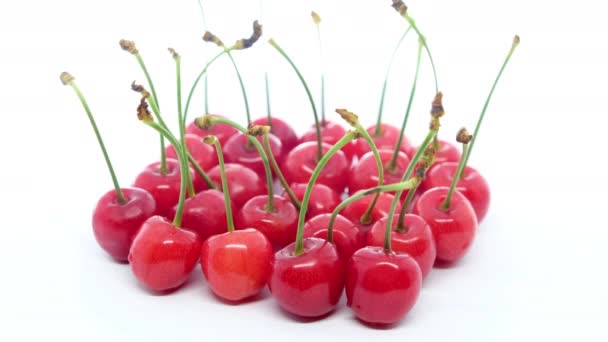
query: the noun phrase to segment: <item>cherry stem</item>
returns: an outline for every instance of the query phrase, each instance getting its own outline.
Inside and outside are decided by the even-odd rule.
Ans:
[[[243,98],[245,109],[247,121],[247,126],[251,125],[251,119],[248,98],[243,80],[239,69],[235,60],[230,52],[229,50],[227,53],[235,72],[238,79]]]
[[[183,120],[182,101],[181,69],[181,58],[179,54],[172,49],[168,49],[172,53],[176,68],[176,79],[177,101],[178,122],[180,142],[182,147],[182,158],[188,161],[188,156],[189,152],[185,140],[185,124]],[[188,187],[189,198],[195,196],[195,191],[193,181],[191,176],[189,172],[185,174]],[[176,148],[176,154],[178,151]]]
[[[379,137],[381,134],[381,128],[385,97],[386,93],[389,76],[395,59],[399,49],[402,43],[407,35],[411,29],[411,25],[403,34],[396,45],[390,58],[385,77],[383,84],[380,100],[379,111],[378,111],[376,127],[375,126],[374,136]]]
[[[405,130],[410,113],[417,86],[417,82],[420,68],[421,55],[422,49],[422,42],[420,42],[418,47],[415,73],[411,89],[405,114],[403,120],[400,132],[394,150],[393,155],[388,165],[388,171],[394,171],[396,167],[397,163],[398,156],[400,151],[400,147],[404,138]]]
[[[308,207],[308,205],[314,185],[321,172],[332,156],[344,147],[344,146],[360,136],[359,132],[353,131],[349,131],[334,145],[328,150],[318,162],[316,167],[312,173],[305,192],[303,198],[299,214],[297,233],[295,244],[294,255],[299,256],[304,252],[303,239],[305,218]]]
[[[224,197],[227,222],[227,228],[228,232],[234,232],[235,228],[234,224],[228,184],[227,178],[225,172],[225,165],[224,158],[221,145],[217,137],[213,136],[207,136],[203,139],[207,144],[211,144],[215,146],[218,158],[221,177],[221,180]]]
[[[320,75],[320,86],[321,98],[320,96],[321,102],[321,124],[324,125],[325,123],[325,76],[323,62],[323,48],[321,32],[320,25],[321,19],[316,12],[312,11],[311,15],[315,24],[317,32],[317,39],[319,50]]]
[[[204,78],[204,106],[205,114],[209,114],[209,108],[208,87],[208,75],[209,74],[205,73]],[[198,0],[198,3],[201,15],[203,27],[203,31],[207,31],[207,27],[206,18],[203,6],[201,0]]]
[[[267,119],[268,125],[272,127],[272,121],[271,106],[269,89],[269,85],[268,74],[266,70],[264,74],[265,86],[265,93],[266,103]]]
[[[200,127],[206,127],[207,125],[220,124],[225,124],[233,127],[247,136],[249,143],[253,145],[259,153],[263,163],[266,177],[268,192],[268,201],[266,209],[269,212],[275,212],[274,201],[274,193],[273,186],[274,186],[272,173],[268,159],[264,149],[257,139],[250,134],[248,129],[229,119],[220,117],[214,117],[209,115],[205,115],[196,119],[195,124]]]
[[[403,182],[396,183],[385,185],[378,186],[358,191],[354,194],[343,201],[335,208],[332,214],[328,223],[328,230],[327,241],[333,243],[333,227],[338,214],[346,207],[351,204],[367,196],[374,194],[378,194],[388,192],[410,189],[416,186],[420,183],[419,179],[414,178]]]
[[[299,70],[291,59],[281,47],[272,38],[267,42],[272,46],[282,55],[295,71],[303,86],[305,90],[309,100],[314,116],[316,130],[317,146],[317,157],[319,161],[323,156],[322,144],[321,133],[321,129],[320,125],[317,111],[313,96],[303,76]]]
[[[414,19],[406,12],[403,12],[401,15],[407,20],[411,28],[413,28],[417,34],[425,49],[429,58],[432,68],[434,80],[435,88],[435,93],[438,93],[439,91],[436,68],[434,61],[426,40],[426,38],[421,32],[416,24]]]
[[[117,196],[119,204],[124,204],[127,202],[125,197],[119,184],[114,170],[111,162],[108,155],[105,145],[101,136],[94,118],[86,100],[84,96],[76,84],[71,76],[66,84],[70,86],[74,91],[79,99],[84,108],[87,115],[92,126],[105,160],[112,179],[113,185],[115,189]],[[62,77],[63,80],[64,75],[70,75],[68,74],[63,72]]]
[[[275,159],[271,149],[269,137],[269,133],[264,133],[263,136],[264,148],[269,160],[272,169],[277,176],[282,186],[295,207],[299,210],[301,206],[301,203],[295,195],[293,191],[289,185],[281,171],[279,166]]]
[[[465,165],[463,161],[466,159],[466,155],[470,152],[470,148],[469,144],[463,143],[463,150],[462,155],[455,174],[452,179],[450,187],[444,201],[442,202],[441,207],[442,210],[447,211],[451,208],[451,201],[456,188],[458,182],[463,174],[464,168],[465,170]]]
[[[205,182],[210,189],[216,189],[216,186],[207,174],[194,159],[190,153],[188,151],[188,159],[190,162],[194,169],[198,174]]]

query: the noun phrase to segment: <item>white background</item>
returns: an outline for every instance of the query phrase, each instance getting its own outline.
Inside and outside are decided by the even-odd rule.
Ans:
[[[477,341],[548,340],[606,340],[608,281],[606,270],[606,193],[605,143],[607,61],[605,12],[598,1],[409,1],[410,12],[426,35],[436,62],[447,111],[441,136],[449,140],[463,124],[472,129],[485,97],[515,33],[521,35],[521,44],[496,91],[471,162],[491,182],[492,206],[467,257],[450,269],[435,269],[425,283],[418,303],[402,323],[388,330],[373,330],[358,323],[343,302],[335,314],[321,321],[303,323],[285,316],[267,294],[262,300],[237,306],[223,305],[210,294],[197,267],[188,285],[169,296],[153,296],[138,285],[127,266],[114,263],[95,244],[90,225],[90,214],[98,197],[112,186],[86,116],[72,91],[60,84],[58,74],[66,69],[75,75],[97,118],[122,185],[126,187],[146,164],[158,159],[157,136],[135,119],[138,97],[128,89],[132,80],[144,81],[133,57],[118,49],[119,38],[135,39],[155,79],[167,121],[175,120],[174,64],[165,48],[173,47],[182,54],[185,89],[215,49],[199,40],[203,29],[197,1],[56,1],[0,2],[0,106],[2,150],[0,200],[0,340],[86,340],[263,341],[329,340],[331,334],[350,341],[377,339],[406,341],[423,340]],[[337,120],[333,108],[345,107],[359,114],[366,125],[373,124],[387,59],[407,24],[390,8],[388,1],[266,1],[264,43],[271,35],[292,55],[318,96],[318,52],[309,12],[314,8],[323,18],[328,117]],[[245,76],[254,118],[264,114],[262,69],[270,68],[273,111],[301,132],[313,122],[307,100],[295,75],[267,44],[259,44],[253,50],[235,53]],[[208,27],[228,42],[250,34],[252,20],[259,17],[258,1],[205,1]],[[397,125],[404,111],[413,72],[416,40],[412,34],[397,57],[386,104],[386,120]],[[230,64],[223,60],[210,73],[210,110],[244,121],[242,101]],[[433,89],[430,66],[424,58],[419,89],[407,133],[417,142],[425,134]],[[191,115],[203,114],[202,100],[199,91]]]

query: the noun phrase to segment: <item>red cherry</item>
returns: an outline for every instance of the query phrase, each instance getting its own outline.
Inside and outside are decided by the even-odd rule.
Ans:
[[[400,129],[391,125],[382,123],[381,128],[380,135],[375,135],[376,125],[371,126],[366,130],[371,136],[378,150],[385,149],[394,151],[398,139],[400,134]],[[358,139],[355,143],[355,152],[358,157],[361,157],[372,150],[364,139]],[[405,153],[408,157],[414,154],[410,154],[412,146],[408,139],[404,136],[401,143],[400,150]]]
[[[258,174],[252,170],[240,164],[227,163],[225,166],[225,170],[233,207],[236,210],[240,209],[243,204],[252,197],[266,193],[265,184]],[[216,166],[207,173],[214,183],[221,189],[221,175],[219,166]]]
[[[315,183],[312,190],[308,207],[307,217],[311,217],[326,213],[331,213],[338,206],[341,201],[339,194],[327,186],[319,183]],[[308,184],[301,183],[293,183],[290,187],[297,198],[302,202],[307,185]],[[284,192],[283,197],[289,199],[288,195]]]
[[[134,237],[140,228],[143,222],[155,214],[156,206],[154,199],[151,194],[142,189],[136,188],[121,188],[126,201],[125,203],[120,203],[117,195],[116,190],[112,189],[102,196],[97,203],[93,213],[92,224],[94,235],[99,245],[113,258],[118,261],[127,261],[128,256],[132,241]]]
[[[329,144],[330,146],[335,144],[339,140],[343,137],[346,132],[346,130],[342,125],[325,120],[325,122],[320,126],[321,134],[321,138],[322,142]],[[315,124],[308,131],[304,133],[300,139],[300,143],[308,142],[317,141],[316,128]],[[355,146],[353,141],[344,146],[341,150],[344,154],[349,164],[352,160],[355,154]]]
[[[298,211],[291,202],[290,200],[279,196],[274,196],[274,211],[270,213],[267,209],[268,201],[268,195],[260,195],[252,198],[244,204],[235,217],[235,223],[236,229],[254,228],[264,234],[269,240],[275,249],[281,249],[295,240],[298,220]]]
[[[192,134],[186,134],[184,138],[188,149],[193,158],[203,170],[207,171],[218,164],[217,156],[213,148],[207,144],[204,143],[199,136]],[[177,159],[175,148],[171,145],[166,148],[166,156],[169,158]]]
[[[368,152],[362,156],[358,163],[354,164],[349,173],[349,193],[353,194],[357,191],[374,187],[378,185],[378,169],[375,158],[372,152]],[[380,158],[384,166],[384,184],[388,184],[399,183],[410,162],[410,158],[403,152],[398,153],[396,165],[394,169],[389,169],[387,166],[390,162],[393,156],[394,150],[379,150]],[[408,194],[407,190],[402,193],[403,199]]]
[[[156,162],[147,166],[136,178],[133,184],[135,187],[143,189],[149,192],[155,200],[156,206],[156,213],[161,216],[170,217],[173,208],[178,202],[180,190],[180,183],[181,179],[179,162],[174,159],[166,158],[167,171],[163,174],[160,170],[161,162]],[[194,173],[191,169],[190,171],[194,178]]]
[[[186,129],[186,133],[194,134],[200,137],[204,137],[206,136],[213,135],[218,138],[223,146],[229,138],[234,134],[239,133],[237,129],[231,126],[223,124],[212,125],[209,129],[201,129],[193,122],[188,125]],[[225,117],[221,115],[211,114],[211,116],[218,117]]]
[[[265,286],[271,274],[274,255],[270,241],[260,232],[254,229],[245,229],[212,236],[203,243],[200,256],[201,266],[210,288],[217,296],[230,301],[239,301],[258,294]]]
[[[456,189],[464,195],[469,201],[475,211],[477,217],[477,221],[481,222],[485,217],[489,208],[490,200],[490,191],[488,183],[482,175],[477,170],[467,165],[463,171],[463,175],[457,184]],[[450,186],[454,175],[458,166],[458,162],[447,162],[434,165],[429,171],[422,184],[424,189],[429,189],[442,186]]]
[[[392,324],[398,322],[409,312],[416,302],[420,292],[422,279],[420,270],[415,260],[407,254],[395,253],[386,253],[383,247],[372,247],[368,246],[359,250],[353,255],[348,264],[345,285],[348,305],[352,308],[357,318],[365,322],[375,324]]]
[[[307,317],[318,317],[329,313],[334,310],[341,296],[344,285],[344,266],[334,245],[324,240],[316,238],[307,238],[303,240],[304,250],[303,254],[295,257],[295,242],[280,250],[275,255],[275,261],[272,274],[269,283],[269,289],[281,307],[288,312],[298,316]]]
[[[340,215],[337,215],[333,227],[333,242],[335,245],[340,257],[344,262],[348,261],[353,253],[364,246],[364,241],[362,241],[360,232],[356,225],[346,218]],[[304,226],[304,237],[314,237],[327,240],[328,226],[330,220],[331,214],[320,214],[308,220]]]
[[[257,119],[252,122],[253,125],[267,125],[271,126],[271,133],[280,140],[282,147],[282,151],[281,155],[284,156],[288,154],[298,143],[298,138],[295,132],[291,126],[284,121],[275,117],[271,118],[270,124],[267,117],[263,117],[258,119]]]
[[[195,232],[203,242],[211,236],[226,232],[227,228],[226,213],[223,192],[213,189],[209,189],[198,193],[193,197],[186,199],[182,219],[182,228]],[[176,207],[174,207],[170,218],[175,217]]]
[[[265,173],[263,162],[258,150],[253,145],[248,143],[248,136],[240,132],[231,137],[223,146],[225,156],[227,163],[237,163],[247,167],[254,171],[264,179]],[[279,165],[283,158],[281,141],[275,136],[269,133],[269,139],[272,153]],[[263,144],[263,137],[257,137],[258,141]]]
[[[355,224],[365,233],[371,228],[373,224],[382,218],[387,216],[390,211],[390,207],[394,196],[387,193],[381,193],[376,204],[371,212],[371,222],[368,226],[361,223],[361,218],[367,210],[375,195],[369,195],[362,198],[345,207],[341,214]],[[401,208],[400,202],[397,206],[396,212],[398,213]]]
[[[441,140],[438,140],[439,145],[439,149],[435,153],[434,164],[437,164],[445,162],[458,162],[460,158],[461,154],[461,150],[455,145],[449,142]],[[407,154],[411,156],[415,154],[417,148],[412,147]]]
[[[393,222],[393,228],[391,236],[391,246],[393,251],[396,252],[410,255],[414,258],[420,268],[423,280],[431,270],[436,258],[436,250],[435,245],[430,227],[420,216],[411,214],[406,214],[404,218],[404,222],[408,230],[403,232],[395,229],[397,225],[397,218]],[[384,246],[384,242],[387,220],[387,218],[382,218],[374,225],[367,235],[367,244],[370,246]]]
[[[316,142],[304,142],[293,149],[284,159],[281,169],[288,183],[307,183],[309,180],[317,164],[317,147]],[[319,176],[317,183],[323,184],[329,187],[338,193],[342,193],[346,187],[347,179],[346,175],[349,165],[349,163],[342,151],[338,151],[329,161]],[[326,153],[332,146],[325,143],[322,146],[323,153]]]
[[[449,187],[438,187],[427,190],[419,199],[414,206],[414,213],[422,217],[429,225],[433,234],[437,251],[437,259],[442,261],[453,262],[458,260],[464,256],[473,242],[477,225],[476,217],[473,208],[464,195],[457,191],[454,192],[451,202],[450,209],[444,211],[441,207],[449,191]]]
[[[201,242],[197,235],[190,231],[178,228],[161,216],[153,216],[144,222],[139,232],[133,240],[128,259],[134,274],[140,282],[150,289],[158,291],[170,290],[178,287],[185,282],[196,264],[200,255]]]

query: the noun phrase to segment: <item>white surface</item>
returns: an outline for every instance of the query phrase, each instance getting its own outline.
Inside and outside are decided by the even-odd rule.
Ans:
[[[523,40],[496,92],[471,162],[488,178],[493,193],[491,209],[468,256],[454,268],[434,270],[424,285],[419,302],[404,322],[390,330],[373,330],[358,323],[343,305],[327,319],[306,324],[285,317],[271,298],[237,306],[224,305],[211,296],[197,267],[188,286],[168,296],[153,296],[138,286],[128,267],[111,262],[96,245],[90,227],[90,214],[98,197],[112,186],[83,110],[71,90],[60,85],[58,74],[66,69],[74,74],[95,112],[122,184],[126,186],[145,165],[157,158],[157,137],[134,118],[138,97],[128,89],[132,79],[144,80],[133,58],[117,48],[119,38],[135,39],[155,79],[167,120],[172,120],[175,104],[173,62],[165,49],[170,46],[182,53],[185,89],[212,49],[201,42],[202,25],[196,1],[53,1],[1,2],[2,60],[0,74],[3,160],[0,168],[2,228],[0,255],[0,341],[35,340],[121,340],[230,341],[328,340],[331,334],[352,342],[374,339],[407,341],[422,340],[461,341],[564,340],[605,341],[608,337],[600,325],[607,323],[606,224],[603,205],[606,201],[604,150],[606,69],[605,18],[599,2],[511,1],[407,1],[434,54],[447,111],[442,136],[449,140],[460,126],[472,127],[514,33]],[[291,54],[318,95],[317,52],[309,11],[313,8],[322,15],[326,57],[328,117],[337,120],[331,109],[342,106],[359,113],[366,125],[373,122],[388,55],[406,26],[386,1],[266,1],[265,40],[272,36]],[[244,73],[255,118],[264,113],[261,57],[268,51],[274,113],[289,120],[300,132],[312,122],[306,97],[294,75],[276,53],[258,45],[254,50],[236,54]],[[228,42],[249,34],[251,21],[258,16],[257,1],[206,1],[209,28]],[[211,72],[211,110],[243,120],[242,101],[230,66],[225,60]],[[386,105],[386,120],[397,124],[404,110],[413,69],[415,41],[411,35],[397,62]],[[424,59],[418,94],[407,132],[418,142],[426,129],[433,90],[429,63]],[[192,114],[202,114],[202,101],[198,95]]]

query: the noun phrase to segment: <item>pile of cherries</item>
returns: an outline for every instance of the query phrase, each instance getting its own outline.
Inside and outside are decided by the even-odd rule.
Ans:
[[[384,325],[399,322],[416,303],[423,281],[435,263],[454,263],[464,256],[472,244],[478,224],[483,221],[489,207],[490,189],[482,175],[467,163],[494,88],[519,41],[516,36],[483,108],[473,135],[461,128],[456,137],[463,150],[436,137],[444,111],[439,90],[432,102],[429,131],[421,144],[416,147],[403,135],[416,89],[422,53],[431,54],[425,40],[401,1],[393,1],[393,6],[410,24],[394,51],[412,28],[419,40],[414,81],[401,128],[382,122],[382,107],[387,83],[385,79],[376,125],[364,128],[355,114],[343,109],[335,110],[352,129],[325,119],[324,103],[320,120],[315,102],[303,76],[285,51],[272,38],[268,42],[292,67],[301,81],[310,101],[315,120],[310,130],[299,137],[289,124],[271,115],[269,101],[267,116],[251,121],[245,88],[233,52],[251,47],[262,36],[262,27],[255,21],[252,35],[228,47],[214,34],[206,32],[203,39],[219,46],[218,54],[199,72],[182,109],[181,56],[170,48],[176,67],[179,134],[174,135],[165,123],[151,77],[134,42],[121,39],[120,46],[134,56],[147,80],[148,88],[133,82],[132,89],[141,96],[137,112],[140,121],[159,133],[161,140],[161,160],[148,165],[135,179],[132,187],[121,188],[88,105],[70,73],[61,73],[61,82],[74,88],[95,131],[115,187],[102,196],[95,207],[92,223],[94,235],[101,248],[117,261],[128,262],[136,279],[152,291],[172,291],[183,285],[199,262],[211,292],[224,300],[237,303],[255,297],[267,286],[282,309],[297,316],[312,318],[325,316],[334,311],[345,289],[348,305],[360,321]],[[229,57],[241,85],[247,114],[247,125],[243,126],[221,115],[204,115],[188,123],[187,116],[194,91],[210,66],[223,55]],[[319,30],[320,17],[313,11],[312,16]]]

